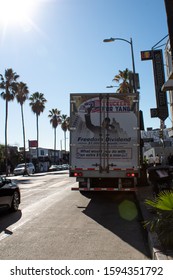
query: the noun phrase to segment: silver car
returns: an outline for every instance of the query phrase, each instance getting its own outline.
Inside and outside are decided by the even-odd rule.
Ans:
[[[24,175],[25,173],[25,163],[21,163],[23,164],[18,164],[16,168],[15,168],[13,172],[15,176],[18,175]],[[35,172],[35,168],[33,164],[34,163],[26,163],[26,166],[27,172],[30,176],[30,174],[34,174]]]

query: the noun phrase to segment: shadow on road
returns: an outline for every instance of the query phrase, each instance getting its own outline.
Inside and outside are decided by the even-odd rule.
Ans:
[[[100,192],[98,193],[94,193],[90,196],[91,200],[83,212],[84,214],[88,216],[94,220],[102,226],[110,231],[126,242],[145,255],[150,258],[150,255],[147,244],[147,235],[144,234],[144,230],[142,227],[141,218],[140,212],[135,202],[134,194],[130,192],[129,193],[123,192],[117,192],[119,193],[111,192]]]
[[[0,212],[0,233],[2,232],[6,232],[4,233],[11,235],[14,233],[9,230],[8,231],[8,227],[14,224],[19,220],[21,219],[22,215],[21,209],[16,212],[11,213],[7,210],[5,209],[1,209]]]

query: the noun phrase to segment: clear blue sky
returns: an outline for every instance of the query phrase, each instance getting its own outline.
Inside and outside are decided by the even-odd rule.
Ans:
[[[116,73],[127,68],[132,69],[130,44],[122,41],[118,41],[111,43],[103,43],[103,38],[118,37],[128,40],[133,39],[136,72],[140,75],[140,107],[144,114],[145,128],[150,127],[157,128],[160,124],[159,118],[150,118],[150,108],[156,108],[152,61],[141,61],[140,51],[150,49],[159,41],[168,34],[167,20],[165,11],[164,0],[43,0],[28,0],[32,6],[23,11],[23,18],[16,12],[17,17],[7,18],[6,9],[2,10],[4,0],[0,0],[1,12],[5,15],[0,20],[0,73],[4,75],[5,69],[11,68],[20,76],[19,80],[27,83],[31,94],[37,91],[42,92],[47,100],[45,111],[39,118],[39,147],[53,148],[53,131],[48,118],[49,110],[57,108],[64,114],[69,115],[69,93],[114,92],[117,88],[107,89],[108,85],[117,85],[111,81]],[[20,106],[15,102],[9,102],[8,143],[12,145],[23,146]],[[26,140],[36,140],[36,119],[27,100],[24,106],[26,133]],[[0,97],[0,144],[4,143],[5,101]],[[60,143],[64,136],[60,126],[57,130],[57,148],[60,148]],[[167,127],[172,126],[169,117],[166,122]],[[8,3],[8,15],[10,12],[10,4]],[[11,10],[16,11],[13,5]],[[21,1],[27,4],[27,0]]]

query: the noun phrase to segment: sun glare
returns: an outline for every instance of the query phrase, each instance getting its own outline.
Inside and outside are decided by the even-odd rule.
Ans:
[[[0,0],[0,11],[1,9],[0,17],[0,21],[4,23],[4,24],[8,24],[11,22],[15,23],[24,21],[28,18],[30,13],[32,12],[34,5],[34,0]]]

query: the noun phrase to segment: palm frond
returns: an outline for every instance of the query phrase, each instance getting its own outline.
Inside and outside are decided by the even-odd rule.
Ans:
[[[144,202],[147,204],[159,210],[168,211],[173,211],[173,192],[171,191],[163,191],[161,192],[160,192],[158,196],[155,200],[150,200],[148,199]]]
[[[157,198],[152,200],[149,199],[145,200],[146,205],[153,207],[156,211],[152,218],[150,220],[144,221],[143,226],[144,224],[144,228],[149,226],[150,230],[156,232],[161,243],[163,245],[166,247],[173,247],[173,191],[163,191],[159,193]]]

